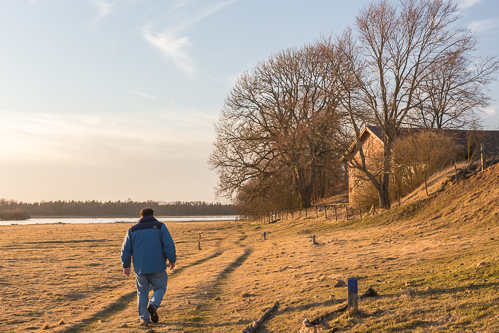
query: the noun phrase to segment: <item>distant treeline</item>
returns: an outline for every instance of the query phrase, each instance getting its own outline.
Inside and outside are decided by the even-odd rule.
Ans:
[[[0,211],[13,210],[21,210],[32,216],[95,216],[130,217],[138,217],[141,209],[145,207],[150,207],[154,209],[156,216],[198,216],[221,215],[234,215],[236,214],[231,205],[227,205],[218,203],[207,203],[198,201],[194,202],[160,202],[152,201],[138,202],[130,200],[111,202],[113,201],[104,202],[92,200],[90,201],[46,201],[31,203],[19,202],[12,200],[0,199]]]

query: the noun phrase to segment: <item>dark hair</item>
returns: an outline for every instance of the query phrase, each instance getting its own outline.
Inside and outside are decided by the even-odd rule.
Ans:
[[[140,214],[142,217],[149,216],[153,216],[154,214],[154,209],[147,207],[141,210]]]

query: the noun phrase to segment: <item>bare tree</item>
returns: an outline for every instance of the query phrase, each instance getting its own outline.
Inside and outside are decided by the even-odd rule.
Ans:
[[[232,199],[249,181],[253,181],[244,193],[247,198],[249,188],[262,192],[262,187],[255,185],[254,180],[263,184],[270,184],[265,180],[279,173],[290,174],[292,178],[287,181],[292,184],[299,198],[301,207],[310,207],[318,159],[334,150],[330,139],[340,125],[341,116],[338,111],[337,83],[333,77],[332,63],[324,61],[323,55],[315,46],[307,46],[301,49],[289,49],[282,51],[256,66],[254,70],[239,77],[225,102],[219,120],[215,126],[217,135],[214,145],[214,150],[209,158],[209,165],[218,173],[219,179],[217,187],[218,194]]]
[[[412,110],[409,121],[427,129],[434,128],[440,129],[449,128],[455,129],[464,128],[474,129],[480,127],[480,117],[479,110],[488,106],[491,97],[487,95],[487,85],[495,80],[494,75],[499,67],[498,57],[488,57],[472,63],[471,54],[461,53],[449,53],[443,65],[435,64],[429,70],[429,74],[418,89],[417,99],[419,104]],[[477,43],[477,39],[471,39],[463,48],[468,48],[470,52]]]
[[[370,4],[362,9],[356,19],[356,33],[350,30],[339,36],[336,43],[342,64],[337,75],[342,77],[343,97],[342,106],[348,111],[352,131],[355,136],[358,159],[352,154],[346,155],[351,169],[357,169],[365,175],[377,190],[381,207],[390,208],[389,190],[393,143],[401,126],[408,120],[409,113],[423,102],[418,94],[424,84],[445,67],[452,66],[453,59],[463,58],[474,45],[472,34],[464,29],[455,29],[451,26],[458,18],[457,7],[450,2],[439,0],[402,0],[397,6],[386,0],[382,0]],[[360,136],[362,128],[366,123],[378,126],[382,130],[383,144],[382,166],[380,171],[370,169],[366,159]]]

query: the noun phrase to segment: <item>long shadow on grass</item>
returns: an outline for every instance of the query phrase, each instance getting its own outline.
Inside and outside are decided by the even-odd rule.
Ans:
[[[208,299],[215,294],[219,294],[224,285],[226,284],[229,276],[239,267],[246,261],[253,251],[252,249],[245,249],[244,253],[236,259],[222,271],[221,271],[213,285],[210,290],[206,295]],[[242,325],[247,324],[247,321],[240,321],[232,323],[221,323],[217,324],[211,323],[204,323],[205,319],[211,317],[209,316],[196,314],[191,318],[181,323],[171,323],[171,324],[183,329],[188,328],[196,328],[216,326],[217,327],[223,327],[238,324]],[[200,307],[205,309],[204,312],[209,311],[210,306],[208,305]]]
[[[136,291],[134,290],[123,295],[116,300],[110,303],[101,310],[97,312],[91,316],[85,319],[78,323],[66,328],[65,332],[76,332],[81,330],[95,322],[100,319],[104,319],[106,317],[110,317],[124,310],[128,307],[129,303],[133,301],[136,297]],[[210,256],[196,261],[188,265],[178,268],[172,273],[169,274],[169,278],[172,279],[181,274],[181,272],[188,268],[199,265],[217,257],[221,255],[224,252],[216,252]]]

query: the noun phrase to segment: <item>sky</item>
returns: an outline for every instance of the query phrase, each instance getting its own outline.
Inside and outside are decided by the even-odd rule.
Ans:
[[[193,201],[215,202],[216,173],[210,170],[207,162],[215,137],[214,126],[225,99],[238,76],[283,49],[303,46],[329,34],[338,34],[353,24],[359,9],[371,1],[361,0],[43,0],[0,0],[0,198],[29,202],[60,200],[76,200]],[[480,40],[477,56],[499,54],[499,0],[461,0],[457,2],[462,17],[458,24],[474,30]],[[490,86],[491,106],[482,112],[486,128],[499,130],[499,83]]]

